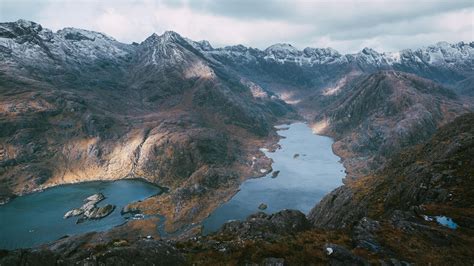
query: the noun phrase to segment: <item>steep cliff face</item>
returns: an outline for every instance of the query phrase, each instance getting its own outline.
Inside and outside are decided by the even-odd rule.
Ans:
[[[349,177],[360,176],[380,167],[387,157],[404,148],[428,139],[440,125],[444,124],[460,114],[469,111],[469,107],[462,102],[453,92],[433,82],[407,73],[391,71],[383,71],[366,76],[340,88],[336,94],[321,96],[331,98],[329,103],[321,113],[316,116],[314,126],[315,131],[335,137],[336,141],[333,149],[345,159],[345,164],[349,171]]]

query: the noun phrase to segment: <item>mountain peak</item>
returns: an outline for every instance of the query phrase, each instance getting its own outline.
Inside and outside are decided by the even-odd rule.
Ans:
[[[379,53],[375,50],[371,48],[365,47],[365,49],[364,47],[360,53],[367,55],[379,55]]]
[[[173,31],[166,31],[161,35],[156,34],[158,33],[154,33],[151,35],[146,39],[142,43],[153,45],[164,45],[170,43],[179,42],[184,39],[177,33]]]
[[[14,23],[19,26],[23,28],[32,28],[40,30],[42,29],[42,26],[39,24],[32,21],[24,20],[25,19],[20,19],[15,22]]]
[[[57,33],[65,38],[65,39],[75,41],[80,41],[84,40],[93,41],[97,39],[102,39],[112,41],[116,41],[113,38],[102,33],[88,30],[70,27],[67,27],[57,31]]]
[[[36,35],[43,30],[42,26],[41,25],[34,22],[21,19],[14,22],[12,22],[0,23],[0,37],[12,38],[16,38],[22,36],[32,35]]]
[[[165,31],[162,36],[162,37],[167,38],[181,38],[181,37],[177,32],[173,31]]]
[[[265,52],[281,52],[285,51],[292,52],[300,52],[295,47],[290,44],[286,43],[278,43],[273,45],[272,45],[265,49]]]

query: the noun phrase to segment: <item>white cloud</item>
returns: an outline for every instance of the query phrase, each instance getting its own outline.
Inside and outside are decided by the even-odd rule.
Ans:
[[[7,15],[0,15],[13,21],[15,15],[38,22],[49,28],[56,30],[67,26],[78,27],[103,32],[123,42],[142,41],[154,32],[159,34],[166,30],[173,30],[185,36],[196,40],[207,39],[215,46],[242,44],[253,47],[264,48],[276,42],[290,42],[300,49],[306,46],[319,47],[332,47],[343,52],[355,52],[366,46],[382,51],[417,47],[434,43],[438,41],[474,41],[474,4],[470,1],[423,0],[419,1],[397,0],[382,0],[360,1],[353,0],[335,1],[307,1],[235,0],[225,1],[209,0],[195,1],[191,0],[173,1],[168,0],[98,1],[83,0],[79,1],[65,0],[34,1],[30,0],[1,0]],[[29,2],[34,3],[34,8],[25,9]]]

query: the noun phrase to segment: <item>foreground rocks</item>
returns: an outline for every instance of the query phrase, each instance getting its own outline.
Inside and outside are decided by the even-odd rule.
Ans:
[[[179,253],[177,249],[163,241],[149,240],[143,239],[134,243],[130,243],[126,241],[113,241],[104,246],[96,246],[92,248],[76,249],[79,245],[62,245],[50,247],[53,250],[36,249],[38,250],[22,250],[0,253],[0,265],[4,266],[23,265],[108,265],[112,266],[119,265],[184,265],[185,261],[184,256]]]
[[[296,210],[285,210],[269,215],[262,212],[251,215],[244,221],[234,221],[224,224],[219,232],[221,234],[237,235],[241,238],[251,239],[258,238],[269,239],[278,237],[279,235],[296,233],[310,228],[310,225],[304,214]]]
[[[81,223],[88,219],[100,219],[105,217],[112,213],[115,209],[115,205],[108,204],[102,207],[95,206],[106,197],[102,193],[98,193],[87,197],[84,201],[86,202],[80,208],[76,208],[69,211],[64,215],[64,219],[76,216],[82,215],[77,221],[77,223]]]

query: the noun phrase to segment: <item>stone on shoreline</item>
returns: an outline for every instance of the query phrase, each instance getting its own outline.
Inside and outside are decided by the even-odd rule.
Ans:
[[[258,209],[263,210],[267,209],[267,205],[263,203],[261,203],[258,207]]]
[[[122,215],[130,213],[131,214],[137,214],[141,212],[138,208],[134,207],[132,207],[132,204],[128,204],[126,205],[125,205],[121,211],[121,213]]]

